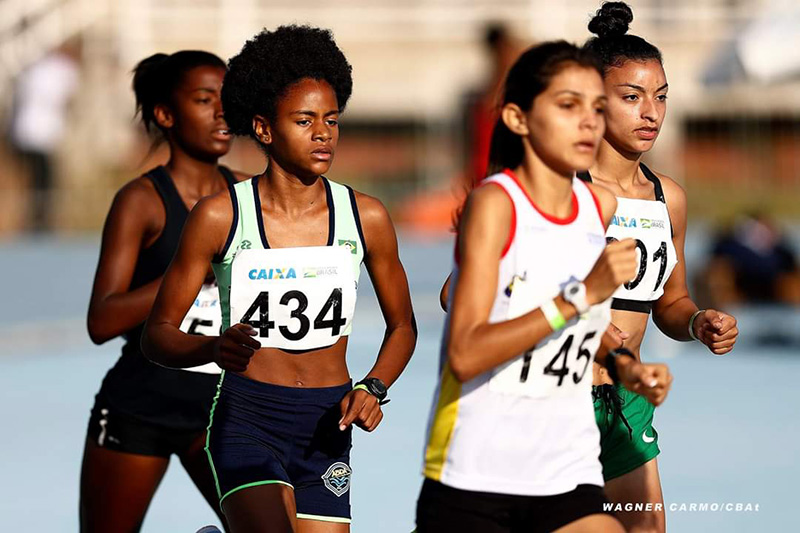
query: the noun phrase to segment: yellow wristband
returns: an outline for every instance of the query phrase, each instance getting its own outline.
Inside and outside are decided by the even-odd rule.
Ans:
[[[352,390],[354,391],[357,390],[362,390],[366,392],[371,394],[366,385],[362,384],[358,384],[354,386]]]

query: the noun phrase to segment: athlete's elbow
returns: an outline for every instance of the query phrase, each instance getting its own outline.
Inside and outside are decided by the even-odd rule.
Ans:
[[[102,335],[101,334],[90,329],[89,332],[89,337],[93,344],[99,346],[111,340],[111,337]]]
[[[417,343],[418,337],[418,328],[415,316],[413,312],[407,321],[400,322],[387,326],[385,333],[385,338],[390,338],[410,347],[409,357],[412,355]]]
[[[474,378],[477,374],[471,361],[472,359],[463,347],[456,343],[451,343],[447,353],[450,370],[454,378],[461,383],[466,382]]]
[[[90,339],[96,345],[101,345],[117,336],[109,331],[103,320],[91,312],[87,319],[87,328]]]
[[[416,347],[419,335],[418,326],[416,319],[415,313],[412,313],[410,327],[412,338],[412,349]]]
[[[164,351],[159,350],[157,341],[154,337],[158,336],[153,334],[153,327],[148,321],[145,325],[140,342],[141,349],[144,356],[152,362],[163,365],[165,363],[162,359],[161,355]]]

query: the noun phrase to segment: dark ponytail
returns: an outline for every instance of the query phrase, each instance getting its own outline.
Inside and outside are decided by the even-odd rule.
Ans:
[[[132,83],[133,89],[136,99],[136,109],[140,116],[146,131],[150,132],[150,126],[154,119],[153,109],[160,99],[159,82],[159,72],[160,68],[169,56],[167,54],[157,53],[139,62],[133,71],[133,79]]]
[[[634,35],[627,34],[630,24],[633,20],[633,14],[631,8],[624,2],[605,2],[588,24],[589,31],[597,36],[589,39],[583,47],[592,51],[600,58],[604,72],[611,68],[620,66],[629,60],[640,61],[655,60],[663,64],[662,56],[659,49],[642,38]]]
[[[173,94],[183,80],[184,75],[189,71],[197,67],[208,66],[226,69],[225,63],[217,55],[202,51],[180,51],[170,55],[158,53],[146,58],[138,63],[134,69],[132,86],[136,99],[136,110],[140,115],[146,131],[151,132],[151,125],[155,122],[154,109],[158,104],[165,104],[169,105]]]
[[[501,106],[511,103],[518,105],[523,111],[529,111],[536,96],[545,91],[553,78],[566,67],[571,65],[593,69],[602,75],[602,69],[598,60],[592,52],[578,47],[565,41],[551,41],[534,46],[523,53],[510,70],[506,79],[503,99]],[[505,168],[515,168],[521,164],[524,156],[522,140],[519,136],[511,132],[500,117],[495,125],[490,146],[489,163],[489,174],[498,172]]]

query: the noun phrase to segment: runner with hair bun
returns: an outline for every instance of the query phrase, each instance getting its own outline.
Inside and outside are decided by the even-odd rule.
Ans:
[[[584,46],[602,61],[605,90],[608,97],[606,112],[606,130],[595,162],[587,173],[578,174],[582,179],[605,187],[616,195],[618,207],[606,234],[609,241],[635,238],[638,261],[636,274],[615,292],[612,302],[612,325],[603,342],[609,348],[626,347],[638,358],[651,311],[655,323],[663,333],[678,341],[700,340],[717,356],[731,351],[738,335],[735,318],[714,309],[699,310],[688,294],[684,253],[687,220],[685,192],[675,181],[648,168],[640,159],[654,145],[666,114],[668,85],[660,51],[642,38],[627,33],[633,17],[630,7],[622,2],[605,2],[588,25],[594,35]],[[652,424],[654,407],[646,398],[612,383],[606,370],[594,364],[594,395],[595,412],[601,435],[601,459],[608,497],[615,503],[664,503],[656,458],[659,453],[658,434]],[[665,513],[654,504],[651,511],[617,513],[627,530],[639,533],[665,531]]]

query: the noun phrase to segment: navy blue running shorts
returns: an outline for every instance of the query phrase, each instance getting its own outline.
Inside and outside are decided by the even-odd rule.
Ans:
[[[256,381],[226,371],[221,378],[218,392],[211,414],[206,449],[216,481],[221,507],[227,497],[243,489],[266,484],[282,484],[293,488],[298,518],[345,523],[351,522],[349,492],[352,472],[349,463],[352,430],[340,431],[338,425],[341,415],[339,403],[352,388],[351,383],[325,388],[301,388],[285,387]]]

